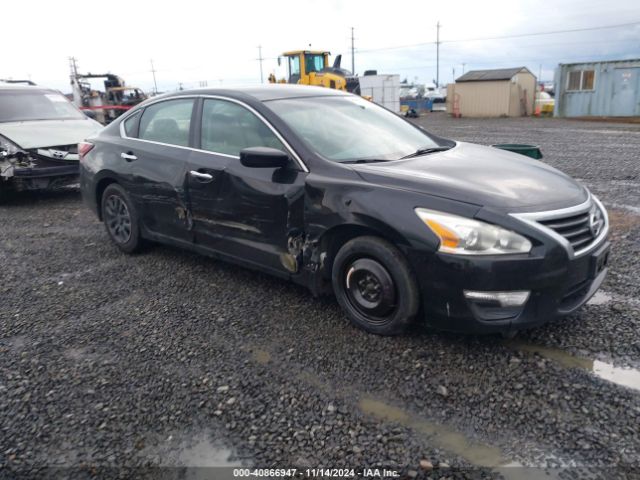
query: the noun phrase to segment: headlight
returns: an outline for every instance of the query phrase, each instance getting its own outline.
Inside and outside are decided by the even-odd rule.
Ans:
[[[606,210],[602,204],[596,196],[591,193],[590,194],[594,202],[589,215],[589,225],[591,230],[594,237],[598,237],[600,234],[606,227],[608,223],[608,219]]]
[[[519,234],[491,224],[467,218],[416,207],[415,212],[420,218],[434,233],[440,240],[439,251],[449,253],[471,255],[520,254],[529,252],[532,246],[530,241]]]
[[[0,134],[0,158],[13,156],[18,153],[23,151],[14,143],[5,137]]]

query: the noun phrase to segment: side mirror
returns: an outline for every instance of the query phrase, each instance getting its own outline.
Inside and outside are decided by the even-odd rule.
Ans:
[[[278,66],[281,66],[281,62],[282,58],[281,56],[278,56],[277,59]]]
[[[252,147],[241,150],[240,155],[240,161],[242,165],[252,168],[278,168],[285,167],[289,162],[289,156],[284,152],[280,150],[268,147]]]

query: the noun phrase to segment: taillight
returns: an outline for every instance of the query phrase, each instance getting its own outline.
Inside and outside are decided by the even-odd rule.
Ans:
[[[87,154],[93,149],[95,145],[91,143],[87,142],[81,142],[78,144],[78,148],[79,160],[82,161]]]

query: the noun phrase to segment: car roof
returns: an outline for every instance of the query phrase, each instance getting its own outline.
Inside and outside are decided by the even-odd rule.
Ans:
[[[54,92],[55,90],[35,85],[26,85],[15,83],[7,83],[0,81],[0,90],[28,90],[35,91],[50,92]]]
[[[266,101],[279,99],[312,97],[327,96],[347,96],[352,95],[346,92],[334,89],[303,85],[275,84],[269,84],[267,85],[232,87],[212,89],[213,88],[202,88],[169,93],[154,98],[162,97],[167,98],[186,95],[217,95],[240,99],[247,99],[247,96],[259,101]]]

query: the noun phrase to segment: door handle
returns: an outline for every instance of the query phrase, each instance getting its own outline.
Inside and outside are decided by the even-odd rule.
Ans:
[[[132,161],[137,160],[137,156],[136,156],[131,153],[125,153],[123,152],[120,154],[121,158],[122,158],[129,162]]]
[[[199,172],[195,170],[191,170],[189,173],[191,176],[199,180],[199,181],[208,182],[213,180],[213,176],[211,174]]]

